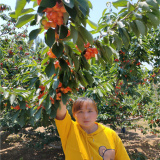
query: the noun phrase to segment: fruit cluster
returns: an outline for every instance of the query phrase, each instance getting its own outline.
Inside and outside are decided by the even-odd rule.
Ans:
[[[97,48],[92,48],[89,42],[86,44],[84,44],[85,49],[84,54],[84,58],[85,56],[86,60],[91,59],[91,58],[96,56],[94,55],[99,53],[98,52]],[[77,46],[76,44],[76,48],[77,48],[79,52],[82,52]]]
[[[53,28],[57,28],[56,27],[58,24],[59,26],[63,24],[63,13],[66,13],[66,11],[64,7],[62,2],[56,2],[56,5],[54,7],[50,8],[47,8],[42,12],[46,12],[46,15],[49,21],[48,21],[45,19],[42,20],[42,25],[44,25],[44,27],[46,30],[51,27]],[[42,0],[37,0],[37,4],[40,5],[41,1]]]
[[[20,110],[20,106],[18,105],[15,107],[11,106],[11,108],[16,110]]]
[[[96,56],[94,55],[99,53],[98,52],[97,48],[92,48],[91,49],[90,44],[89,41],[86,45],[85,43],[84,46],[86,49],[84,56],[86,59],[87,60],[92,58]]]
[[[60,82],[57,89],[56,90],[57,93],[61,92],[60,91],[65,94],[72,91],[73,90],[69,87],[65,87],[67,88],[62,87],[62,83]]]
[[[72,91],[73,90],[69,87],[64,88],[62,85],[62,83],[60,82],[56,90],[56,100],[61,100],[61,93],[64,93],[65,94]],[[46,87],[42,85],[38,87],[41,89],[39,94],[38,99],[41,99],[43,95],[47,94],[47,92],[44,92],[45,88]],[[51,97],[50,96],[51,103],[54,104],[54,99]],[[44,109],[43,105],[41,104],[37,109],[43,108]]]

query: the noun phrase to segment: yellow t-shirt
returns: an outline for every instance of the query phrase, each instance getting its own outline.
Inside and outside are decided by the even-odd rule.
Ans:
[[[67,111],[65,118],[63,120],[59,120],[55,119],[56,124],[58,132],[60,136],[62,145],[66,160],[103,160],[104,158],[104,153],[108,155],[111,150],[115,150],[115,160],[130,160],[130,159],[125,149],[121,140],[116,133],[116,132],[109,128],[104,126],[101,124],[97,123],[98,127],[98,129],[94,132],[90,134],[88,134],[82,129],[78,123],[71,120],[71,117]]]

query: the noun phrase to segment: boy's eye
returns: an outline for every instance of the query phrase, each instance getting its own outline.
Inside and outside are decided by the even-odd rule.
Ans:
[[[92,110],[87,111],[90,112],[92,112]]]

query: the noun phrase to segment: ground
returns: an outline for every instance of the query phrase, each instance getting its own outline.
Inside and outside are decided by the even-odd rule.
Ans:
[[[27,147],[26,144],[26,138],[22,136],[23,137],[19,137],[18,135],[13,134],[12,136],[11,134],[5,142],[1,144],[0,157],[1,155],[0,160],[65,160],[63,152],[61,148],[60,142],[55,143],[50,145],[45,145],[44,149],[38,150],[36,150],[31,147]],[[141,129],[136,129],[136,131],[133,129],[127,129],[126,133],[125,134],[119,133],[122,131],[118,130],[117,131],[117,132],[121,138],[127,151],[130,155],[131,160],[146,160],[144,159],[153,160],[160,160],[160,139],[158,135],[155,135],[148,133],[144,135],[141,133]],[[39,131],[43,132],[45,128],[41,127],[40,126]],[[144,122],[139,122],[142,123]]]

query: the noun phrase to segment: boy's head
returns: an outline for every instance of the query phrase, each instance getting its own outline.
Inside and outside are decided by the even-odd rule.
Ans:
[[[72,114],[75,115],[75,113],[82,109],[83,104],[87,102],[88,103],[93,106],[95,110],[97,113],[98,114],[97,106],[96,105],[95,101],[89,98],[83,97],[78,98],[73,104],[72,109]]]

